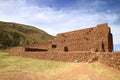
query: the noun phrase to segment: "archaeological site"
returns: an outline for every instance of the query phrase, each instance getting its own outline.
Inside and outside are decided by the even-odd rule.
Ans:
[[[107,23],[103,24],[100,24],[95,27],[92,27],[84,29],[78,30],[62,33],[57,34],[57,36],[51,41],[40,44],[36,44],[27,46],[15,47],[11,48],[9,54],[13,56],[17,56],[33,58],[41,59],[52,60],[58,61],[73,62],[86,62],[90,63],[93,62],[98,61],[103,64],[110,67],[115,69],[120,70],[120,52],[113,52],[113,39],[112,35],[111,30]]]

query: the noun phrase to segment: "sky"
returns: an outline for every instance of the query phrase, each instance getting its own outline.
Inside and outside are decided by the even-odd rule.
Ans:
[[[120,11],[120,0],[0,0],[0,21],[13,22],[25,24],[34,26],[45,31],[50,34],[55,36],[56,34],[64,32],[70,31],[87,28],[95,26],[98,24],[105,23],[109,23],[107,24],[111,27],[112,35],[113,33],[114,48],[116,51],[120,51]]]

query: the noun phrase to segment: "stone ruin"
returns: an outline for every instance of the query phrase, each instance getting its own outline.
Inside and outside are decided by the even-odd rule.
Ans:
[[[62,52],[60,51],[64,52],[79,51],[91,51],[95,52],[93,51],[100,52],[112,52],[113,50],[113,43],[112,36],[110,28],[109,29],[107,22],[106,24],[101,24],[96,26],[98,27],[89,28],[81,30],[79,30],[63,33],[57,34],[56,38],[52,41],[51,42],[47,42],[37,46],[38,45],[34,46],[29,46],[25,47],[25,51],[30,51],[34,52],[35,51],[44,52],[48,51],[53,52],[60,52],[58,51]]]
[[[57,34],[56,38],[51,41],[40,44],[30,45],[29,46],[17,47],[11,48],[10,53],[10,55],[15,56],[29,57],[33,58],[42,59],[52,60],[61,61],[78,62],[91,62],[98,61],[106,65],[114,68],[120,70],[120,53],[117,53],[113,52],[113,41],[112,34],[110,28],[107,23],[103,24],[100,24],[95,27],[93,27],[85,29],[79,30],[63,33]]]

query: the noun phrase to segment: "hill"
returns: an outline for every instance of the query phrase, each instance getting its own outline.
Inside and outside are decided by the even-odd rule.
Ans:
[[[28,26],[28,25],[21,24],[9,22],[1,22],[0,20],[0,49],[5,49],[10,47],[21,46],[40,43],[47,41],[52,40],[54,37],[50,35],[44,31],[39,29],[32,26]]]

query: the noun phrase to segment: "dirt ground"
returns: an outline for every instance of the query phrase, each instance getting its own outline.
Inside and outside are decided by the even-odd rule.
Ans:
[[[0,74],[0,75],[5,76],[1,79],[0,80],[116,80],[109,77],[105,76],[107,77],[104,76],[104,77],[99,76],[99,73],[94,70],[95,69],[90,68],[89,64],[87,63],[80,63],[80,65],[78,64],[71,67],[67,69],[63,70],[60,70],[62,71],[57,73],[51,74],[42,74],[38,72],[33,72],[23,71],[17,72],[13,74],[3,74],[5,75]]]

